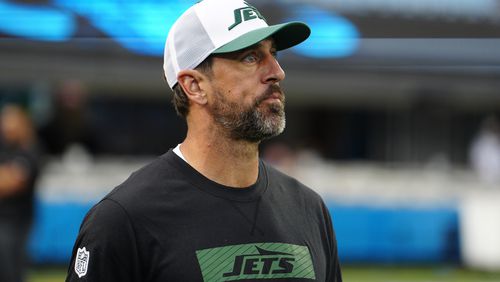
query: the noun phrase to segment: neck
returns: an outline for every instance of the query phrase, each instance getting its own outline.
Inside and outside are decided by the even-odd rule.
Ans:
[[[233,140],[213,128],[211,130],[199,131],[192,129],[188,130],[187,136],[180,148],[188,163],[203,175],[211,180],[223,185],[238,188],[242,188],[250,186],[256,182],[258,175],[259,160],[258,153],[258,142],[252,142],[237,140]]]

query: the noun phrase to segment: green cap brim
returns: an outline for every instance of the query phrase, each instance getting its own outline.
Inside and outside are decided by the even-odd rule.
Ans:
[[[270,26],[257,29],[242,35],[239,37],[220,47],[213,52],[213,54],[226,53],[237,51],[251,46],[267,38],[272,37],[274,40],[278,51],[292,47],[306,40],[309,36],[311,32],[310,28],[305,23],[299,22],[289,22]]]

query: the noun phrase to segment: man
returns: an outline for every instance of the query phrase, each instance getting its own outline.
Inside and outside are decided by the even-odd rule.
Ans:
[[[3,106],[0,112],[0,282],[18,282],[25,281],[27,263],[25,251],[33,216],[33,203],[35,183],[39,172],[39,160],[36,148],[36,138],[32,122],[29,117],[21,107],[13,104]]]
[[[309,36],[310,30],[305,24],[295,22],[268,27],[262,15],[253,7],[241,0],[203,0],[187,10],[173,25],[166,42],[164,68],[168,84],[174,91],[174,104],[178,113],[186,119],[188,127],[186,139],[177,147],[135,173],[94,207],[85,218],[75,245],[66,281],[336,281],[341,281],[336,242],[329,213],[320,197],[310,189],[259,160],[258,147],[261,140],[281,134],[285,126],[284,95],[278,84],[286,76],[276,60],[276,52],[300,43]]]

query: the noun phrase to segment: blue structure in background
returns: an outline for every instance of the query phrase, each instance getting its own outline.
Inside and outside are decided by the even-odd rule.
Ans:
[[[152,1],[130,0],[126,1],[106,0],[88,0],[84,1],[64,0],[53,0],[55,5],[68,9],[90,20],[94,26],[102,31],[111,38],[113,38],[126,48],[138,54],[162,56],[166,37],[170,28],[178,17],[189,7],[197,1]]]
[[[309,39],[293,48],[295,52],[304,56],[318,58],[338,58],[350,56],[357,50],[360,36],[358,31],[354,24],[345,18],[330,12],[318,8],[314,6],[304,6],[294,7],[288,20],[297,20],[305,22],[311,27],[311,35]]]
[[[52,0],[50,5],[31,5],[0,1],[0,32],[8,35],[37,40],[50,41],[67,41],[75,38],[75,33],[77,29],[77,17],[82,17],[89,21],[92,26],[102,32],[108,38],[112,38],[126,48],[136,54],[158,56],[163,55],[164,42],[170,28],[178,16],[197,0],[168,0],[164,1],[154,0],[131,0],[127,1],[111,0],[88,0],[84,1],[64,0]],[[288,20],[300,20],[308,23],[312,29],[312,34],[309,40],[292,50],[300,55],[317,58],[337,58],[351,55],[356,51],[358,42],[359,34],[355,26],[345,18],[315,6],[307,5],[284,5],[282,10],[289,14]],[[91,40],[103,36],[100,34],[92,35],[86,34],[82,38]]]
[[[65,11],[45,6],[37,5],[14,4],[6,2],[0,0],[0,32],[30,39],[45,41],[66,41],[71,37],[76,29],[76,21],[72,14]]]
[[[459,260],[458,222],[458,211],[454,208],[439,207],[423,208],[401,207],[397,208],[385,207],[349,206],[330,204],[329,208],[333,217],[339,248],[339,253],[343,262],[358,262],[411,263],[447,262],[455,262]]]
[[[41,264],[67,264],[70,258],[73,246],[79,230],[82,221],[85,215],[94,203],[89,203],[67,202],[61,203],[57,202],[53,203],[38,200],[35,205],[36,209],[35,219],[30,242],[28,247],[31,258],[34,263]]]
[[[362,206],[340,205],[332,202],[326,202],[333,216],[339,248],[339,256],[343,263],[355,263],[359,262],[374,263],[418,263],[441,262],[455,262],[459,260],[458,233],[458,214],[454,207],[409,208],[372,207]],[[67,264],[81,223],[85,215],[94,203],[54,203],[38,201],[36,219],[29,249],[33,263],[44,264]]]

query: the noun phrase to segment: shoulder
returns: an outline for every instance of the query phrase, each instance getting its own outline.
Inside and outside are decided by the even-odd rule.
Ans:
[[[169,195],[178,181],[175,180],[180,178],[178,170],[170,164],[169,160],[170,156],[168,154],[161,156],[134,172],[122,183],[117,186],[103,198],[101,202],[97,204],[97,210],[101,210],[101,213],[105,213],[112,209],[119,207],[130,216],[131,220],[134,221],[134,215],[139,215],[147,211],[158,202],[162,199],[169,199]],[[117,206],[112,208],[108,206]]]
[[[299,181],[295,178],[288,175],[280,171],[267,163],[263,161],[264,166],[268,175],[269,182],[272,187],[279,192],[281,192],[298,197],[311,201],[317,202],[318,201],[322,201],[320,195],[312,189]]]
[[[134,202],[141,198],[152,196],[153,197],[160,192],[160,188],[169,187],[168,183],[178,174],[173,166],[168,162],[168,153],[157,158],[131,174],[127,179],[112,190],[105,198],[113,200],[121,204],[126,204],[131,201]]]
[[[321,196],[314,190],[292,177],[287,175],[268,164],[264,164],[268,173],[269,185],[268,191],[272,198],[273,204],[283,206],[289,211],[296,211],[298,215],[304,215],[308,221],[312,220],[323,225],[329,220],[329,213],[325,203]]]
[[[133,228],[128,215],[124,208],[118,202],[108,199],[103,199],[91,208],[85,217],[80,228],[79,240],[84,244],[98,244],[95,242],[118,242],[121,238],[130,237],[126,235],[133,234]]]
[[[74,246],[70,265],[75,267],[68,268],[68,275],[66,281],[138,281],[139,266],[138,243],[136,230],[131,222],[127,213],[119,203],[109,199],[103,199],[90,210],[86,216],[82,224]]]

